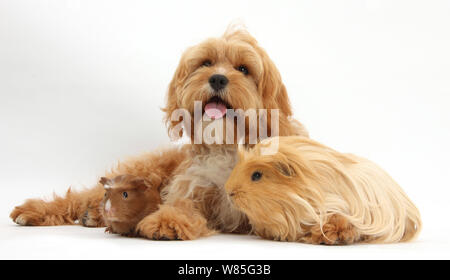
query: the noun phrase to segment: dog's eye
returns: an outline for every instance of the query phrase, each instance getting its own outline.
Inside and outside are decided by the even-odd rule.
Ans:
[[[123,198],[126,198],[124,199],[128,198],[128,193],[127,192],[123,192],[122,196],[123,194]]]
[[[212,62],[209,60],[205,60],[202,64],[202,66],[204,66],[208,67],[212,65]]]
[[[245,75],[248,75],[249,73],[249,71],[247,67],[243,65],[241,65],[236,69],[241,72]]]
[[[261,179],[262,175],[262,173],[258,171],[256,171],[252,174],[251,179],[253,181],[259,181]]]

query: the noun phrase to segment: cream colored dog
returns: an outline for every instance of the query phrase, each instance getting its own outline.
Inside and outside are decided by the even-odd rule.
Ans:
[[[183,55],[169,87],[167,102],[165,109],[167,122],[170,130],[184,122],[183,130],[178,133],[188,135],[194,141],[194,131],[186,130],[188,122],[186,118],[179,120],[173,120],[174,113],[181,110],[188,112],[192,128],[196,125],[194,114],[195,102],[199,102],[201,112],[211,119],[202,125],[217,123],[226,118],[227,109],[268,109],[267,120],[268,136],[272,136],[271,120],[275,118],[270,109],[278,110],[277,135],[307,135],[306,131],[300,123],[292,119],[292,111],[286,90],[278,70],[267,54],[247,31],[231,27],[222,37],[209,39],[188,49]],[[153,170],[153,166],[162,166],[157,162],[168,163],[178,167],[171,176],[170,182],[163,192],[163,204],[159,210],[143,219],[137,226],[138,231],[141,236],[154,239],[193,239],[211,234],[216,231],[248,233],[250,229],[247,218],[232,206],[225,192],[224,185],[237,161],[237,143],[222,145],[224,143],[208,144],[204,142],[200,144],[189,144],[184,147],[189,156],[180,164],[178,154],[148,154],[123,164],[112,175],[129,174],[145,178]],[[98,209],[104,193],[103,187],[99,185],[94,188],[80,193],[69,192],[66,197],[59,197],[53,201],[31,200],[16,208],[11,215],[12,220],[22,225],[50,225],[71,224],[78,219],[84,226],[105,226]],[[251,144],[247,132],[244,140],[247,145]],[[246,132],[256,126],[247,127]],[[169,165],[170,173],[174,168]],[[258,131],[262,128],[256,124]]]

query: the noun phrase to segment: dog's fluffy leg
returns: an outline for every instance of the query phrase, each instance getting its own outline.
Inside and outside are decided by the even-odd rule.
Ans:
[[[25,226],[45,226],[68,225],[75,224],[76,220],[86,226],[104,226],[103,222],[98,209],[104,193],[103,187],[97,184],[94,188],[80,192],[74,192],[69,189],[64,197],[60,197],[55,195],[53,200],[48,202],[41,199],[29,199],[23,204],[14,208],[10,216],[17,224]],[[85,214],[90,212],[89,217]]]
[[[105,226],[100,211],[100,205],[104,195],[104,188],[101,184],[97,184],[94,188],[79,192],[69,190],[64,197],[55,196],[53,200],[49,202],[39,199],[31,199],[26,201],[23,205],[15,207],[10,216],[15,222],[21,225],[40,226],[69,225],[74,224],[77,219],[81,225],[89,227],[101,227]],[[184,155],[181,150],[175,149],[159,150],[154,153],[146,153],[140,156],[131,158],[118,164],[112,171],[105,174],[102,176],[111,178],[123,174],[127,174],[142,177],[147,177],[154,173],[164,178],[170,177],[172,173],[184,159]]]
[[[161,205],[158,211],[146,217],[138,224],[137,229],[138,235],[149,239],[166,240],[191,240],[206,236],[212,235],[216,232],[207,228],[207,221],[199,211],[194,207],[194,203],[188,199],[181,199],[171,204]]]

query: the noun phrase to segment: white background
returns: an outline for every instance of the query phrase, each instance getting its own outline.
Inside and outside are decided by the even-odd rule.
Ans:
[[[0,8],[0,258],[148,258],[238,259],[383,258],[450,258],[449,227],[450,137],[450,1],[373,0],[337,1],[156,1],[47,1],[1,0]],[[102,229],[89,229],[76,226],[54,227],[18,227],[8,217],[10,211],[29,197],[49,197],[53,190],[60,195],[71,185],[79,188],[92,185],[100,174],[117,160],[168,144],[168,139],[161,112],[167,87],[183,49],[208,37],[221,36],[228,23],[241,18],[278,66],[288,90],[296,117],[306,125],[313,138],[341,151],[352,152],[369,158],[383,166],[402,186],[421,211],[425,228],[417,241],[409,244],[331,247],[264,241],[252,236],[222,235],[190,242],[163,242],[124,238],[104,234]]]

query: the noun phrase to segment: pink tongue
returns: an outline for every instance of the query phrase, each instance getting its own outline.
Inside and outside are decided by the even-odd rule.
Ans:
[[[224,104],[215,102],[210,102],[205,105],[205,111],[206,115],[212,119],[218,119],[222,118],[225,114],[226,112],[226,107]]]

